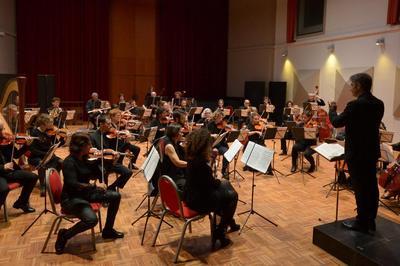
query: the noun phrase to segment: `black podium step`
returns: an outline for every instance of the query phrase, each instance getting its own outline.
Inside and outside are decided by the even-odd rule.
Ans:
[[[313,244],[316,245],[342,261],[350,265],[400,265],[400,225],[387,219],[379,216],[376,220],[377,230],[374,234],[366,234],[345,229],[342,225],[342,221],[324,224],[313,228]]]

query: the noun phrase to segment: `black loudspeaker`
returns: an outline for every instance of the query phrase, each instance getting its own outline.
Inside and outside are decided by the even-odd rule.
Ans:
[[[286,97],[286,93],[287,83],[285,82],[275,82],[271,81],[269,83],[268,96],[271,101],[272,104],[275,105],[275,111],[272,116],[272,120],[276,121],[280,126],[282,124],[283,114],[283,110],[285,106]]]
[[[245,92],[244,94],[246,99],[249,99],[251,103],[251,106],[254,106],[258,108],[259,104],[263,103],[263,98],[266,94],[266,90],[265,81],[245,81]]]
[[[37,76],[38,88],[38,101],[41,113],[47,113],[47,108],[51,107],[51,101],[52,99],[55,95],[55,76],[53,75],[39,75]]]

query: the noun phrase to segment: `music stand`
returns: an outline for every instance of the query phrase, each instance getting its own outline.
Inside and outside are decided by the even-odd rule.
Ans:
[[[160,156],[156,148],[155,149],[154,145],[149,154],[137,173],[133,177],[142,172],[144,176],[149,186],[150,186],[150,182],[156,170],[160,160]],[[147,195],[146,194],[147,200],[147,209],[144,213],[131,223],[132,226],[142,218],[146,217],[144,229],[141,241],[141,245],[143,245],[144,239],[149,218],[154,217],[160,219],[160,218],[153,210],[155,202],[151,203],[150,194],[151,194],[150,187],[149,187]],[[172,228],[173,226],[167,222],[163,221]],[[156,196],[155,200],[158,198]]]
[[[236,174],[240,176],[243,180],[245,179],[236,168],[239,152],[243,145],[237,138],[239,134],[239,131],[232,131],[228,136],[227,140],[228,144],[229,142],[233,142],[233,143],[229,148],[223,155],[228,162],[231,163],[232,159],[234,161],[234,165],[233,170],[228,172],[228,176],[233,173],[233,177],[237,182],[240,188],[240,184],[237,178],[236,179]],[[229,136],[233,135],[232,136],[232,137]]]
[[[273,143],[274,156],[273,157],[271,164],[271,169],[273,174],[276,178],[279,184],[280,184],[279,179],[276,173],[278,173],[282,176],[286,176],[285,175],[274,167],[275,163],[275,155],[276,139],[280,139],[284,138],[285,132],[287,131],[287,127],[275,127],[273,128],[266,128],[264,139],[265,140],[271,139]]]
[[[293,121],[285,121],[284,123],[287,127],[287,132],[292,132],[292,128],[296,127],[297,125],[297,123]],[[283,159],[280,160],[283,161],[290,157],[290,155],[285,156]],[[293,142],[293,138],[289,139],[288,139],[289,141],[289,145],[290,143],[291,139]],[[289,146],[288,144],[287,147],[287,151],[289,150]],[[294,108],[290,108],[291,113],[293,109]]]
[[[241,160],[245,165],[250,167],[256,170],[261,172],[266,173],[270,163],[272,162],[273,151],[271,151],[265,147],[257,144],[251,141],[247,145],[246,149],[243,154]],[[259,213],[254,209],[254,201],[255,179],[255,171],[251,171],[253,172],[252,179],[252,185],[251,204],[250,209],[243,212],[237,214],[240,215],[247,213],[249,213],[239,233],[240,235],[243,230],[251,215],[255,214],[273,225],[278,226],[278,225],[270,220]],[[253,155],[257,152],[257,156]]]
[[[309,132],[311,131],[305,131],[308,130],[311,128],[297,127],[293,127],[292,129],[292,133],[296,141],[300,141],[306,139],[312,139],[307,136],[307,133]],[[300,158],[300,162],[301,166],[299,170],[297,170],[294,172],[286,175],[286,177],[297,173],[299,172],[302,174],[303,184],[305,185],[304,173],[314,178],[316,178],[315,176],[308,172],[304,170],[304,157],[303,152],[299,152]]]
[[[315,151],[323,157],[330,162],[335,162],[335,173],[334,180],[331,185],[331,187],[326,197],[328,197],[329,193],[336,188],[336,212],[335,221],[339,220],[338,219],[339,194],[340,189],[340,185],[338,181],[338,177],[340,165],[340,161],[344,160],[344,148],[340,145],[336,143],[328,144],[329,143],[324,143],[312,149]],[[342,171],[344,166],[343,164]]]
[[[47,209],[47,190],[46,177],[44,180],[45,192],[44,201],[44,208],[40,213],[34,220],[24,231],[20,236],[24,236],[30,229],[40,218],[43,214],[52,213],[50,214],[56,215],[58,215],[51,210]],[[56,150],[59,147],[60,143],[60,141],[52,146],[51,147],[44,157],[40,163],[36,168],[38,170],[42,168],[46,168],[47,165],[53,156]]]

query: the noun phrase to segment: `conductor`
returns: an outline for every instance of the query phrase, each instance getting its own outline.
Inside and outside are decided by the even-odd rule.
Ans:
[[[377,161],[380,156],[379,131],[379,126],[384,113],[384,105],[382,101],[372,95],[371,91],[372,83],[372,77],[365,73],[359,73],[350,77],[351,85],[351,92],[356,99],[349,102],[342,113],[339,116],[336,111],[336,103],[330,103],[330,110],[329,114],[333,127],[345,127],[346,140],[345,145],[345,156],[354,189],[357,208],[357,215],[355,219],[347,220],[342,223],[348,229],[368,233],[369,230],[376,231],[375,219],[377,214],[379,195],[376,174],[376,167]]]

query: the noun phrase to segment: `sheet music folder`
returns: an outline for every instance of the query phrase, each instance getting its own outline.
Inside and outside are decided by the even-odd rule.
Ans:
[[[251,141],[247,144],[247,146],[240,161],[244,163],[244,164],[260,172],[265,173],[266,173],[274,155],[274,151]]]
[[[339,144],[335,143],[330,143],[332,144],[326,143],[324,143],[312,149],[329,161],[332,162],[345,159],[344,158],[345,152],[344,147]]]

